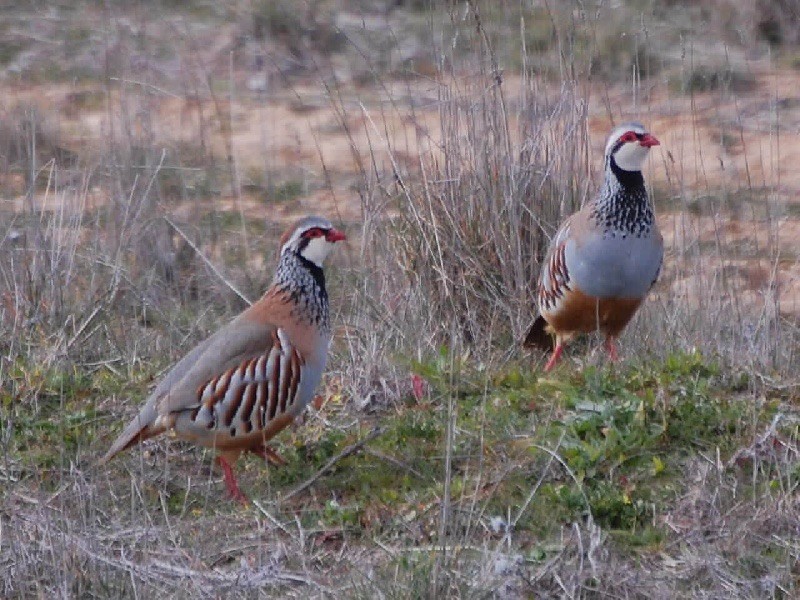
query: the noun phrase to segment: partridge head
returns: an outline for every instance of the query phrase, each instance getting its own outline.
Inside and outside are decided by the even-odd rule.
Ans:
[[[293,421],[310,402],[324,372],[331,332],[323,263],[337,242],[347,237],[324,218],[313,216],[300,219],[282,235],[278,266],[271,285],[262,297],[227,325],[189,351],[158,384],[140,411],[110,448],[101,461],[106,462],[125,449],[166,431],[172,431],[176,437],[216,450],[229,492],[235,499],[246,500],[238,486],[231,466],[242,452],[249,451],[266,458],[279,459],[266,443]]]

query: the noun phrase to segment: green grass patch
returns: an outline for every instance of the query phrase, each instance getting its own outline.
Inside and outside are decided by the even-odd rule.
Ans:
[[[444,348],[438,355],[414,364],[414,370],[428,382],[428,392],[421,400],[411,396],[378,419],[384,432],[361,451],[338,461],[307,490],[281,505],[276,514],[292,523],[296,516],[309,532],[344,532],[351,538],[380,537],[418,546],[437,542],[441,505],[449,463],[450,513],[444,534],[453,542],[468,543],[511,530],[522,552],[537,555],[557,541],[563,528],[590,518],[606,532],[617,546],[631,552],[657,552],[670,536],[662,518],[687,490],[686,472],[699,453],[726,461],[766,427],[777,411],[778,402],[754,403],[747,379],[726,376],[724,370],[698,353],[672,355],[661,362],[622,366],[589,367],[578,373],[564,369],[546,377],[513,364],[492,373],[466,356],[454,357]],[[44,483],[63,460],[98,454],[98,434],[125,425],[117,418],[113,424],[97,408],[97,399],[113,393],[145,397],[149,378],[127,382],[108,372],[83,373],[74,368],[37,370],[21,362],[10,367],[2,388],[2,415],[11,428],[11,454],[21,467],[21,478],[36,477]],[[265,471],[269,469],[269,488],[278,498],[319,472],[338,453],[367,434],[372,424],[360,422],[356,428],[322,427],[315,421],[277,436],[273,446],[289,462],[281,468],[265,467],[255,456],[240,462],[243,489],[258,498]],[[170,515],[192,514],[206,505],[206,488],[191,487],[178,476],[162,482],[157,473],[155,481],[142,483],[144,497],[157,506],[162,489]],[[800,468],[743,463],[739,470],[743,485],[764,493],[783,493],[798,486]],[[452,444],[448,450],[448,404],[453,406]],[[797,424],[780,433],[796,440]]]
[[[106,420],[96,406],[100,398],[121,393],[125,388],[125,381],[107,371],[87,373],[73,367],[58,367],[44,368],[18,360],[6,369],[0,395],[2,429],[10,434],[7,448],[10,456],[21,470],[19,477],[40,477],[46,480],[50,470],[66,462],[83,460],[93,453],[98,442],[105,434]]]
[[[348,457],[314,485],[316,498],[336,498],[336,507],[320,501],[312,510],[313,518],[328,523],[338,519],[352,528],[374,514],[392,515],[369,526],[385,535],[407,535],[408,518],[429,523],[416,531],[419,544],[432,532],[445,482],[447,398],[455,398],[455,429],[451,454],[450,492],[455,514],[467,514],[462,525],[454,516],[450,534],[467,536],[471,522],[512,516],[517,534],[523,534],[532,546],[555,537],[562,526],[591,517],[619,543],[634,549],[656,549],[667,537],[658,520],[682,493],[688,460],[700,451],[728,457],[772,417],[774,407],[753,405],[752,398],[740,392],[748,382],[723,378],[720,368],[697,353],[673,355],[661,363],[642,366],[592,368],[545,378],[512,365],[487,380],[487,373],[470,366],[469,359],[455,360],[444,351],[427,362],[415,363],[415,369],[430,385],[430,397],[420,401],[411,398],[395,413],[380,417],[386,432],[369,445],[372,452]],[[274,471],[273,482],[279,486],[292,485],[315,473],[334,453],[357,438],[326,430],[316,439],[298,443],[287,469]]]

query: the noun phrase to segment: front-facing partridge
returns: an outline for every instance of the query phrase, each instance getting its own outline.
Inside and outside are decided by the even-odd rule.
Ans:
[[[266,458],[274,455],[266,443],[293,421],[311,400],[325,368],[331,332],[323,263],[335,244],[347,237],[323,217],[305,217],[287,230],[282,237],[279,263],[271,286],[259,300],[223,328],[194,348],[170,370],[153,391],[138,415],[126,428],[103,458],[102,463],[133,445],[166,431],[172,431],[179,438],[216,450],[228,490],[235,499],[246,501],[238,486],[231,466],[245,450]]]
[[[578,211],[566,219],[553,238],[540,273],[537,298],[540,315],[527,333],[525,345],[554,350],[544,370],[551,370],[562,355],[564,344],[577,334],[598,331],[605,335],[605,345],[612,361],[617,357],[615,340],[634,314],[658,277],[663,257],[663,242],[645,186],[641,168],[651,148],[660,142],[639,123],[627,123],[615,128],[608,138],[605,149],[605,179],[599,193]]]

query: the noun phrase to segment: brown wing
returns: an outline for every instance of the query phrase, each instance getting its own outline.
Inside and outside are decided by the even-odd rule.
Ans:
[[[197,392],[198,388],[205,385],[220,373],[225,373],[240,366],[245,361],[269,353],[274,346],[274,338],[279,325],[290,322],[291,305],[273,287],[257,302],[223,328],[196,346],[174,366],[153,391],[139,413],[128,425],[116,440],[100,462],[106,462],[122,451],[137,443],[166,431],[173,425],[178,415],[188,410],[192,410],[200,404]],[[299,331],[295,337],[302,342],[304,338]]]
[[[557,309],[561,299],[571,290],[570,277],[565,258],[566,244],[569,238],[571,225],[574,218],[574,214],[564,222],[551,243],[546,259],[541,271],[538,290],[538,303],[540,312],[544,315]]]
[[[300,384],[308,369],[297,349],[293,347],[282,329],[278,329],[273,332],[271,345],[265,353],[244,361],[207,381],[196,390],[196,405],[176,416],[174,426],[176,434],[202,445],[222,449],[251,447],[259,440],[264,441],[288,425],[305,405],[305,399],[299,398]]]

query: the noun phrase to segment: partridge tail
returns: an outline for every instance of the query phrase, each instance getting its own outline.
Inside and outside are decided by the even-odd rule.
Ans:
[[[143,408],[139,414],[130,422],[123,432],[112,445],[105,455],[100,459],[99,464],[104,464],[111,460],[115,455],[144,440],[159,434],[166,430],[163,428],[153,427],[157,417],[157,412],[155,407],[155,403],[148,403]]]
[[[547,323],[543,317],[539,316],[535,321],[528,331],[523,342],[523,346],[527,348],[539,348],[545,351],[552,351],[555,346],[554,338],[547,330]]]

